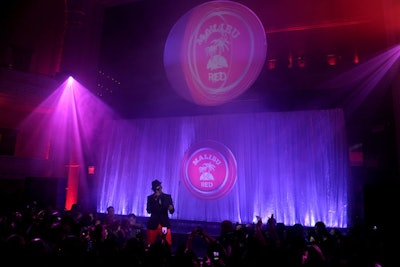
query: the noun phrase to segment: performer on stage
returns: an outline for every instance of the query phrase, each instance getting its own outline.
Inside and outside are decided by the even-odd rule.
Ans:
[[[154,193],[147,196],[147,212],[151,214],[149,219],[147,223],[146,238],[146,244],[149,245],[153,244],[157,241],[166,242],[172,247],[172,236],[171,234],[169,214],[173,214],[175,210],[173,203],[172,198],[170,194],[163,193],[162,188],[161,182],[158,180],[153,180],[152,183],[152,189]]]

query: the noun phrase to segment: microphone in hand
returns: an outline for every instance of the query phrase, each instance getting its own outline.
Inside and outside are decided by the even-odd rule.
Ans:
[[[154,201],[160,205],[162,204],[160,195],[159,194],[155,194],[154,200],[156,200]]]

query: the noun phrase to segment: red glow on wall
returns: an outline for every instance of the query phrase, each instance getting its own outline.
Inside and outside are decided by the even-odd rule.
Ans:
[[[362,151],[351,151],[349,155],[351,165],[354,166],[363,166],[364,162],[364,155]]]
[[[72,205],[77,203],[78,201],[78,194],[79,174],[79,165],[76,165],[72,164],[67,166],[68,176],[67,186],[66,195],[65,209],[69,211],[72,207]]]

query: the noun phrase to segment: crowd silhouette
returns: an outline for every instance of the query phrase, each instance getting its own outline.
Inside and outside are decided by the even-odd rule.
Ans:
[[[385,252],[386,245],[379,229],[370,229],[360,222],[347,229],[327,228],[324,222],[318,221],[314,227],[305,227],[300,224],[288,226],[280,223],[272,216],[265,223],[259,217],[256,223],[251,222],[247,224],[236,223],[226,220],[220,222],[220,232],[212,236],[207,230],[199,226],[194,227],[191,232],[184,234],[183,238],[174,238],[174,247],[161,238],[151,245],[146,245],[144,224],[137,222],[135,214],[123,215],[114,215],[114,209],[111,205],[105,214],[101,214],[84,211],[76,204],[69,210],[59,211],[50,207],[41,209],[32,203],[22,210],[1,214],[0,220],[1,256],[3,266],[37,265],[42,266],[71,266],[75,265],[98,266],[120,265],[138,267],[170,267],[174,266],[197,267],[203,266],[250,267],[255,266],[288,267],[342,267],[363,266],[367,267],[394,266]],[[195,249],[198,239],[204,243],[204,250]]]

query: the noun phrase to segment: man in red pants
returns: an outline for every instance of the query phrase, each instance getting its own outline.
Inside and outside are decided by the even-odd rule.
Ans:
[[[152,181],[152,186],[153,194],[147,196],[147,212],[151,214],[149,219],[147,223],[146,238],[146,244],[151,245],[158,241],[164,242],[165,240],[172,247],[172,238],[171,234],[169,214],[173,214],[175,210],[173,203],[172,198],[170,194],[163,193],[161,183],[159,180]]]

